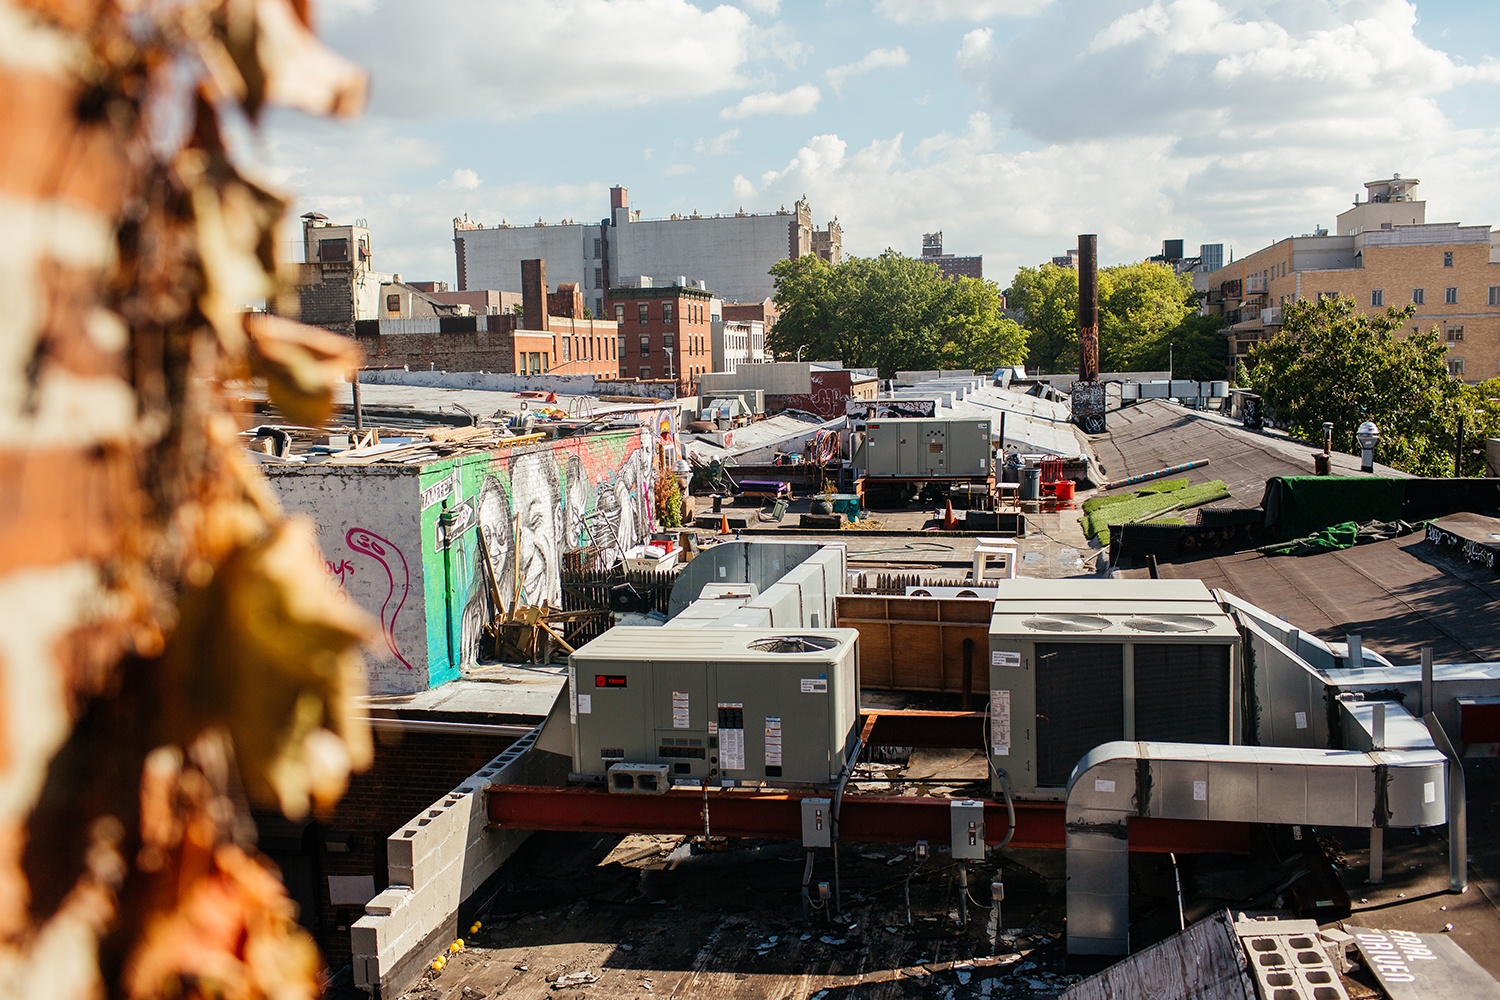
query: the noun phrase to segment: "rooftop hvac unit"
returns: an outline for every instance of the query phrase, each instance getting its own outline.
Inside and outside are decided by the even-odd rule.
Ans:
[[[868,422],[864,442],[859,447],[854,463],[865,470],[867,476],[912,479],[979,478],[990,475],[993,450],[990,421],[969,419],[883,418]]]
[[[996,769],[1004,770],[1011,792],[1034,798],[1061,798],[1073,768],[1088,751],[1103,743],[1118,740],[1228,744],[1238,742],[1237,701],[1240,635],[1233,621],[1199,581],[1107,580],[1000,581],[990,629],[990,751]]]
[[[658,765],[670,784],[753,784],[828,785],[838,780],[856,735],[858,720],[857,631],[850,629],[775,631],[717,627],[673,629],[616,627],[571,654],[569,667],[573,706],[573,769],[577,777],[609,779],[616,765]],[[630,768],[619,768],[627,784]]]

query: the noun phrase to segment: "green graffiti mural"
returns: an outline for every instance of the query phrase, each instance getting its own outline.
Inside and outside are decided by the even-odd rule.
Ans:
[[[675,425],[670,411],[660,411],[636,429],[582,436],[490,454],[465,456],[424,466],[420,474],[422,536],[430,682],[433,686],[458,676],[461,665],[476,662],[481,626],[497,613],[483,568],[479,533],[482,529],[503,610],[519,606],[560,605],[563,553],[594,544],[604,565],[617,564],[624,550],[649,538],[654,519],[653,500],[658,449],[675,459]]]

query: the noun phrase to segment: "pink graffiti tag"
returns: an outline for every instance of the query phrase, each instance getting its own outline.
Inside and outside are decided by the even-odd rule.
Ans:
[[[392,542],[363,528],[352,528],[346,534],[345,541],[350,548],[374,559],[386,570],[389,581],[389,588],[379,613],[385,640],[390,652],[408,669],[416,669],[401,654],[397,646],[394,631],[395,621],[404,604],[409,592],[409,570],[405,556]],[[400,560],[402,573],[401,594],[394,609],[387,615],[396,590],[395,574],[387,558],[390,553]]]
[[[342,559],[336,563],[331,560],[325,560],[325,569],[329,574],[337,579],[340,587],[345,586],[355,570],[353,565],[348,559]]]

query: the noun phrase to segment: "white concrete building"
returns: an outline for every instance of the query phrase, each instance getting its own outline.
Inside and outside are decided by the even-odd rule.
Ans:
[[[774,282],[768,271],[775,262],[816,252],[835,263],[841,259],[841,232],[833,222],[826,230],[815,229],[806,199],[798,200],[793,209],[761,214],[741,211],[729,216],[673,215],[664,219],[644,219],[629,207],[626,188],[612,187],[610,216],[596,224],[579,224],[566,219],[562,224],[517,226],[506,223],[487,229],[466,216],[453,220],[459,289],[504,288],[515,280],[522,259],[545,258],[549,275],[560,281],[578,281],[588,307],[600,316],[608,288],[620,285],[624,277],[650,276],[658,285],[700,281],[728,301],[759,301],[774,294]]]

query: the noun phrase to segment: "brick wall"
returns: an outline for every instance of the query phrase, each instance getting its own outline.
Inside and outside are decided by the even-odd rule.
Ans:
[[[352,334],[355,319],[353,289],[349,278],[345,276],[341,279],[321,281],[299,287],[299,317],[302,322]]]
[[[566,758],[532,749],[535,733],[520,740],[456,786],[452,791],[415,814],[387,843],[389,887],[372,899],[351,931],[353,982],[380,997],[396,997],[412,985],[435,955],[458,934],[457,912],[461,904],[500,868],[526,839],[528,832],[489,829],[484,791],[491,783],[562,784],[571,761]]]
[[[314,930],[330,968],[336,968],[350,958],[350,926],[364,914],[363,906],[332,906],[326,877],[372,875],[377,892],[388,886],[387,839],[437,798],[456,786],[510,746],[513,740],[505,736],[421,733],[380,733],[373,767],[355,777],[333,815],[323,820],[315,848],[319,854],[321,918]],[[327,844],[348,845],[348,851],[328,850]]]
[[[514,372],[515,337],[512,331],[500,331],[475,331],[459,333],[376,335],[360,334],[357,339],[364,353],[365,364],[372,366],[406,365],[415,370],[425,370],[435,365],[438,371],[464,371]]]

